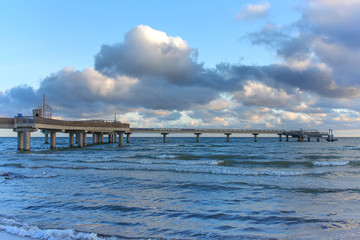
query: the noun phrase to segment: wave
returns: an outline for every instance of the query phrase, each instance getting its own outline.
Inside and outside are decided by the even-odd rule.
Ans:
[[[314,166],[313,162],[309,161],[279,161],[281,160],[275,161],[240,161],[230,160],[226,160],[224,161],[219,163],[220,166],[240,166],[244,165],[249,166],[271,167],[275,167],[288,168],[296,166],[301,166],[310,167],[308,168],[314,167]]]
[[[129,171],[152,171],[194,173],[198,173],[228,175],[232,175],[255,176],[259,175],[272,176],[285,176],[316,175],[325,175],[330,172],[312,170],[312,171],[302,169],[301,171],[294,168],[284,169],[264,170],[263,168],[259,169],[253,168],[254,169],[249,169],[237,167],[229,167],[226,165],[226,161],[212,160],[193,160],[195,161],[188,160],[184,161],[159,159],[159,160],[121,161],[116,164],[98,165],[100,164],[82,165],[69,164],[65,165],[39,165],[31,166],[31,168],[36,169],[46,168],[55,169],[83,170],[92,169],[96,170]]]
[[[342,156],[330,155],[305,155],[301,158],[313,160],[324,159],[337,159],[342,158]]]
[[[360,150],[360,147],[358,146],[344,146],[341,148],[348,150]]]
[[[158,159],[173,159],[177,157],[174,155],[164,154],[160,154],[162,155],[156,155],[155,158]]]
[[[16,179],[33,178],[52,178],[57,177],[60,175],[55,175],[49,174],[45,172],[44,172],[41,174],[37,174],[29,175],[21,174],[13,172],[0,172],[0,177],[5,177],[3,178],[7,180]]]
[[[22,237],[27,237],[37,239],[43,239],[60,240],[64,239],[71,240],[115,240],[120,239],[114,236],[110,236],[100,235],[95,233],[91,233],[81,232],[70,229],[43,229],[38,226],[20,223],[12,219],[0,218],[0,230],[4,231],[8,233]]]
[[[23,164],[19,163],[6,163],[8,164],[4,164],[0,165],[0,167],[10,167],[21,168],[25,168],[27,167]]]
[[[329,161],[315,161],[312,163],[316,166],[344,166],[349,164],[351,162],[347,161],[339,161],[335,162]]]

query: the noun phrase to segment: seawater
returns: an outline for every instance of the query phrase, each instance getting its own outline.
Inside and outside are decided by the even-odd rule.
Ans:
[[[260,138],[256,144],[252,138],[231,138],[228,144],[224,138],[201,138],[198,144],[194,138],[169,138],[167,143],[162,143],[162,138],[153,138],[132,138],[131,143],[122,148],[115,144],[94,145],[83,148],[68,148],[68,138],[57,138],[57,150],[50,151],[43,138],[32,138],[32,152],[17,152],[17,138],[0,138],[0,230],[36,239],[189,239],[360,239],[360,138],[342,138],[337,142],[294,142],[278,142],[278,138]]]

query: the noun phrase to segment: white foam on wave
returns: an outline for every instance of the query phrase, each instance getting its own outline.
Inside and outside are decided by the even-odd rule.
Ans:
[[[155,160],[138,160],[124,161],[121,162],[125,163],[133,163],[142,165],[143,164],[150,165],[154,164],[155,165],[185,165],[183,166],[192,165],[214,165],[216,166],[220,164],[222,164],[225,162],[222,160],[172,160],[162,159],[159,159]]]
[[[156,159],[173,159],[177,157],[174,155],[166,154],[163,154],[155,156]]]
[[[335,162],[331,161],[331,162],[320,161],[316,161],[312,163],[316,166],[344,166],[349,164],[349,161],[339,161]]]
[[[63,229],[65,230],[57,229],[42,229],[34,225],[22,224],[14,220],[10,219],[6,219],[2,218],[4,219],[0,219],[0,230],[4,231],[8,233],[22,237],[27,237],[35,239],[58,240],[64,240],[62,239],[71,240],[115,240],[119,239],[115,237],[99,237],[96,233],[92,233],[78,232],[71,229]]]

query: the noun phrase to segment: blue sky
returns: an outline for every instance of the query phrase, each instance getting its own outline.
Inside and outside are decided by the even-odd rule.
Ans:
[[[46,93],[48,101],[53,107],[55,117],[67,119],[78,119],[111,118],[115,112],[124,120],[135,126],[174,127],[196,126],[200,127],[271,128],[297,128],[326,130],[334,127],[343,135],[359,134],[360,109],[359,102],[360,91],[359,80],[360,72],[354,63],[360,60],[360,36],[357,24],[359,18],[360,4],[353,0],[338,2],[327,0],[300,0],[296,1],[72,1],[51,2],[47,1],[0,1],[0,108],[0,116],[8,117],[20,112],[30,115],[30,109],[40,104],[42,94]]]

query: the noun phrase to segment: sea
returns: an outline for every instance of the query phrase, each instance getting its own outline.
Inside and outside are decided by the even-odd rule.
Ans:
[[[68,138],[57,138],[57,150],[50,150],[43,138],[31,138],[31,152],[17,151],[17,138],[0,138],[0,231],[32,239],[92,239],[237,239],[360,239],[360,138],[340,138],[338,142],[314,141],[297,142],[295,138],[280,143],[278,137],[259,137],[256,143],[252,137],[230,138],[230,143],[226,142],[226,137],[201,137],[199,144],[194,137],[169,137],[165,144],[160,137],[132,137],[130,142],[121,147],[116,143],[91,145],[92,139],[88,139],[89,146],[82,148],[68,148]]]

